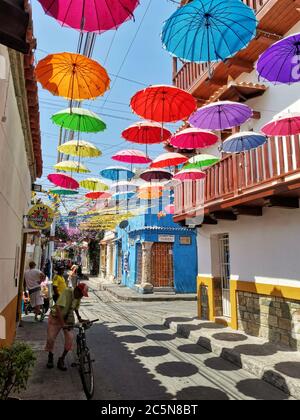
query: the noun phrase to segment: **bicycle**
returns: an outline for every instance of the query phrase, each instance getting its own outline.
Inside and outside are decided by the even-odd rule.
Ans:
[[[71,327],[78,329],[78,333],[76,338],[77,348],[77,359],[78,361],[72,364],[72,367],[78,367],[81,380],[85,394],[88,399],[92,399],[94,392],[94,377],[92,363],[95,361],[91,359],[90,352],[87,343],[85,331],[92,327],[93,323],[97,322],[99,319],[77,324]]]

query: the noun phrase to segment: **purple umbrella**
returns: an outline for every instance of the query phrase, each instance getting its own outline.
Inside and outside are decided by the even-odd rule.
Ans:
[[[265,51],[260,57],[257,64],[257,71],[260,77],[261,78],[274,83],[291,84],[296,83],[300,81],[300,33],[292,35],[277,42]]]
[[[201,108],[195,113],[192,116],[189,120],[189,123],[193,126],[200,129],[211,130],[217,130],[219,131],[239,126],[244,123],[253,116],[253,112],[251,108],[244,104],[235,102],[227,101],[221,101],[214,103],[210,104]]]

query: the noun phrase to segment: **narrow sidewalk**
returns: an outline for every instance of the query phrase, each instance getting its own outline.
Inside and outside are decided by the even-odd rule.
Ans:
[[[30,314],[22,318],[21,324],[17,331],[16,341],[20,341],[25,342],[32,347],[36,356],[36,362],[33,370],[28,382],[27,389],[17,396],[24,400],[86,400],[77,368],[72,368],[73,354],[68,354],[66,362],[68,369],[65,373],[57,369],[56,364],[58,356],[62,353],[63,347],[63,334],[59,335],[56,343],[55,366],[53,369],[46,369],[47,359],[47,354],[44,350],[47,333],[47,316],[43,323],[34,321],[34,315]]]
[[[128,287],[121,285],[110,283],[107,281],[98,277],[94,277],[90,276],[89,280],[84,281],[89,285],[95,290],[104,290],[108,292],[113,296],[123,301],[131,301],[140,302],[144,301],[149,302],[177,301],[196,301],[197,297],[196,293],[184,294],[170,294],[166,292],[157,293],[149,294],[142,294]]]
[[[255,375],[256,377],[265,381],[297,399],[300,400],[300,352],[294,351],[271,344],[265,340],[259,338],[253,337],[227,327],[217,324],[211,322],[198,320],[194,313],[190,317],[184,318],[176,317],[176,315],[164,319],[163,323],[178,334],[189,339],[194,343],[214,353],[217,357],[221,357]]]

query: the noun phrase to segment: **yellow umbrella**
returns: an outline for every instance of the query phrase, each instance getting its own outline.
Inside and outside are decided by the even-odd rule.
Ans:
[[[91,172],[89,169],[82,164],[78,162],[70,161],[63,161],[59,163],[58,163],[55,165],[54,166],[55,169],[59,171],[71,172],[80,173],[87,173]]]
[[[36,67],[36,77],[43,87],[52,93],[70,100],[76,100],[80,101],[86,99],[94,99],[104,94],[109,88],[110,84],[110,80],[106,70],[97,62],[85,56],[79,54],[64,52],[65,53],[51,54],[40,61]]]
[[[101,179],[95,178],[88,178],[84,180],[83,180],[79,183],[81,187],[89,190],[94,192],[95,191],[106,191],[109,189],[108,186],[103,183]]]
[[[95,146],[91,143],[84,141],[79,141],[73,140],[65,143],[58,147],[58,151],[64,154],[78,157],[83,158],[87,158],[98,157],[102,154],[100,150]]]

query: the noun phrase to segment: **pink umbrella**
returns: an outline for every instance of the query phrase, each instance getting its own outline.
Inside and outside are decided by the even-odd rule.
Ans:
[[[120,162],[132,164],[147,164],[153,161],[146,155],[146,154],[141,151],[137,150],[122,150],[112,157],[112,159]]]
[[[263,127],[262,130],[263,133],[269,136],[290,136],[300,134],[300,113],[286,113],[277,118],[274,119]]]
[[[79,183],[73,178],[64,174],[55,173],[47,175],[48,180],[57,186],[64,188],[70,189],[74,190],[79,188]]]
[[[98,191],[100,192],[90,192],[86,194],[85,195],[86,198],[94,200],[100,199],[102,200],[111,198],[111,194],[103,191]]]
[[[181,149],[188,149],[190,150],[204,148],[214,145],[218,140],[218,136],[211,132],[194,128],[188,128],[176,134],[172,137],[170,142],[173,147]]]
[[[159,156],[154,160],[150,166],[152,167],[150,168],[162,168],[176,166],[186,163],[188,160],[188,158],[178,153],[166,153]]]
[[[39,0],[46,14],[47,14],[56,19],[61,25],[70,27],[83,32],[92,32],[101,33],[113,29],[117,29],[121,24],[130,19],[133,18],[133,13],[135,9],[139,4],[139,0],[69,0]]]
[[[172,205],[167,205],[165,208],[165,212],[168,214],[174,215],[175,213],[175,205],[171,204]]]
[[[181,181],[194,181],[204,179],[206,178],[206,173],[200,170],[194,169],[192,170],[183,170],[174,175],[174,179]]]

